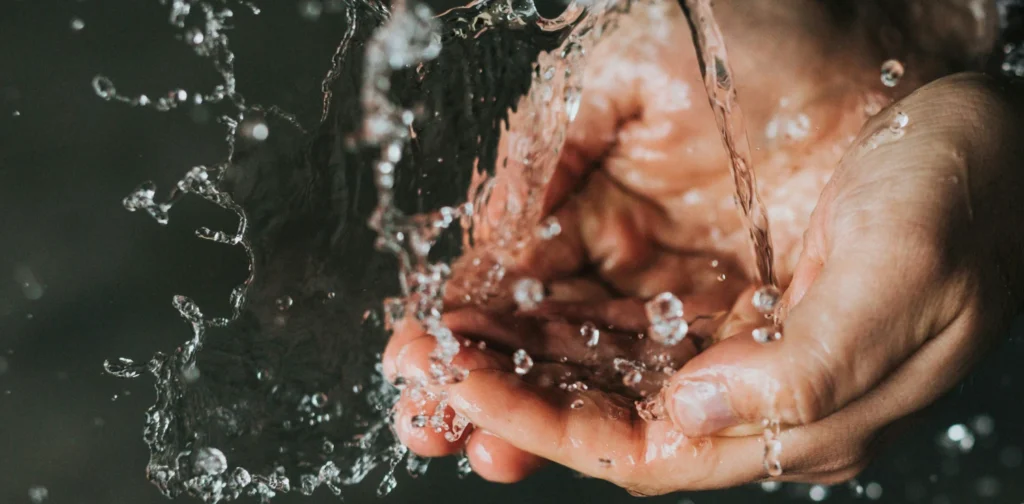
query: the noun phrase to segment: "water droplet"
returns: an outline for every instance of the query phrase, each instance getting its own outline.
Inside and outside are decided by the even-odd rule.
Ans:
[[[593,322],[588,321],[582,324],[580,331],[581,336],[585,339],[585,343],[587,347],[592,348],[596,347],[599,343],[600,337],[600,331]]]
[[[971,419],[970,424],[975,433],[983,437],[993,434],[995,427],[994,419],[991,416],[982,414],[983,415],[978,415]]]
[[[84,21],[80,18],[75,17],[71,19],[70,23],[70,27],[72,31],[77,32],[82,30],[85,26]]]
[[[570,405],[571,410],[572,409],[579,409],[583,407],[585,403],[583,399],[575,399]]]
[[[195,365],[193,364],[188,366],[182,370],[182,379],[187,383],[192,383],[197,382],[201,375],[200,369]]]
[[[47,487],[39,485],[35,485],[30,487],[28,491],[28,495],[33,504],[40,504],[46,500],[49,496],[49,492]]]
[[[265,123],[259,122],[252,126],[251,133],[251,139],[258,141],[262,141],[266,140],[269,136],[269,128]]]
[[[869,499],[874,500],[878,500],[882,496],[883,490],[882,486],[878,483],[872,482],[865,486],[865,494]]]
[[[906,127],[909,122],[909,116],[904,112],[900,111],[895,114],[892,122],[891,122],[889,127],[891,131],[896,131],[901,130]]]
[[[889,59],[882,64],[881,69],[881,82],[888,87],[894,87],[897,85],[904,74],[904,66],[900,61],[893,59]]]
[[[227,461],[223,452],[217,448],[211,447],[204,447],[197,450],[194,465],[195,470],[203,474],[214,475],[218,475],[224,472],[227,468]]]
[[[640,418],[647,422],[660,421],[664,420],[668,418],[663,398],[661,394],[657,394],[653,396],[637,402],[635,404],[636,409]]]
[[[197,46],[203,43],[205,39],[205,35],[201,29],[197,28],[191,28],[186,32],[184,36],[187,43],[194,46]]]
[[[112,81],[108,78],[101,75],[96,75],[92,81],[92,86],[96,94],[101,98],[108,100],[113,99],[116,95],[116,89]]]
[[[663,345],[670,346],[677,344],[685,338],[689,328],[687,322],[682,318],[684,314],[683,303],[673,294],[668,291],[657,296],[645,304],[645,310],[647,317],[651,324],[648,334],[652,339]]]
[[[450,442],[453,443],[459,440],[462,436],[469,423],[468,419],[460,414],[456,414],[452,421],[451,430],[445,433],[445,439]]]
[[[419,414],[412,417],[411,420],[411,425],[415,428],[422,428],[426,426],[428,421],[428,415]]]
[[[276,306],[279,311],[286,311],[293,306],[293,299],[289,296],[285,295],[276,299],[275,302]]]
[[[755,341],[759,343],[764,344],[780,340],[782,337],[782,333],[773,327],[760,327],[752,330],[752,336]]]
[[[516,373],[521,376],[527,374],[532,368],[534,364],[532,357],[523,349],[518,349],[513,355],[513,361]]]
[[[539,280],[527,277],[516,281],[513,287],[513,297],[520,311],[528,311],[536,309],[539,304],[544,300],[544,286]]]
[[[976,441],[974,434],[965,424],[954,424],[949,427],[939,441],[939,444],[949,449],[953,449],[962,453],[969,453],[973,448]]]
[[[243,488],[247,486],[251,483],[252,479],[250,473],[245,469],[241,467],[237,467],[237,468],[233,470],[231,477],[232,482],[239,488]]]
[[[768,315],[772,314],[775,310],[781,297],[779,289],[771,285],[766,285],[759,288],[754,294],[752,298],[752,303],[755,309],[760,313]]]
[[[633,369],[626,373],[623,377],[623,384],[628,387],[632,387],[638,385],[642,380],[642,375],[641,371],[637,369]]]
[[[829,493],[828,488],[822,485],[812,485],[808,492],[808,496],[812,501],[816,502],[820,502],[824,500],[828,497]]]
[[[541,221],[536,230],[536,236],[543,240],[549,240],[561,234],[562,230],[560,223],[557,217],[553,216],[549,216]]]
[[[781,430],[781,423],[776,420],[766,419],[762,422],[763,428],[763,434],[762,439],[764,447],[763,462],[763,466],[770,477],[778,477],[783,474],[783,470],[780,459],[782,448],[782,444],[779,438]]]
[[[315,21],[319,19],[323,11],[323,4],[317,0],[302,0],[298,5],[300,15],[305,19],[311,21]]]
[[[322,392],[314,394],[310,397],[310,403],[313,407],[320,408],[324,407],[328,400],[328,395]]]

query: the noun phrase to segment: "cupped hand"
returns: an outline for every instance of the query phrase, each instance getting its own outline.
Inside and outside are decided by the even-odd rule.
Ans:
[[[977,124],[993,124],[996,138],[1014,129],[1001,95],[977,78],[953,79],[934,84],[883,112],[864,128],[820,198],[819,191],[865,117],[864,106],[878,108],[887,96],[878,82],[871,38],[849,28],[842,34],[851,54],[824,54],[836,44],[822,11],[730,11],[727,2],[722,12],[725,35],[776,29],[769,45],[751,34],[730,47],[756,154],[762,191],[771,212],[784,283],[784,339],[766,346],[755,343],[749,333],[767,322],[750,307],[744,234],[731,203],[731,187],[723,153],[703,97],[687,29],[678,15],[662,22],[635,18],[594,50],[598,68],[588,71],[583,103],[547,201],[564,233],[526,256],[521,269],[550,283],[555,301],[530,314],[463,308],[445,315],[445,323],[467,343],[455,360],[469,375],[459,383],[430,383],[433,340],[412,323],[398,328],[385,354],[386,373],[429,384],[413,397],[403,396],[395,426],[402,440],[421,455],[441,456],[465,449],[476,472],[494,481],[516,481],[549,460],[643,493],[729,486],[765,478],[760,437],[745,437],[764,417],[781,420],[783,480],[832,481],[848,478],[862,467],[884,427],[925,405],[954,383],[1010,310],[993,265],[1014,254],[975,247],[999,232],[970,217],[999,211],[990,192],[1005,176],[1008,154],[974,138]],[[675,292],[684,299],[693,337],[667,350],[637,336],[646,328],[642,300],[663,291]],[[458,438],[413,425],[412,417],[432,412],[442,389],[448,392],[452,408],[473,425]],[[663,385],[664,421],[639,420],[632,400]],[[644,364],[644,386],[623,388],[620,374],[601,373],[615,358]],[[524,380],[515,373],[511,352],[525,348],[536,362]],[[602,329],[600,345],[589,348],[579,332],[582,322],[597,322]],[[744,92],[765,59],[781,69]],[[689,88],[690,105],[665,103],[668,89]],[[909,119],[903,129],[888,131],[899,110]],[[697,357],[694,341],[720,341]],[[931,76],[907,74],[903,90]],[[729,317],[693,318],[732,307]],[[588,383],[587,390],[554,385]]]

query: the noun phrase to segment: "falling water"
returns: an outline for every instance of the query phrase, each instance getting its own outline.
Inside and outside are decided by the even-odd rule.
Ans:
[[[772,318],[773,326],[754,329],[752,336],[756,342],[765,343],[781,339],[782,333],[774,313],[779,297],[773,261],[773,252],[767,211],[758,193],[756,180],[743,114],[738,102],[732,71],[729,65],[725,42],[712,10],[712,0],[679,0],[680,4],[689,23],[708,97],[729,158],[735,189],[736,199],[749,230],[758,278],[762,286],[754,295],[753,302],[755,309]],[[779,459],[782,448],[778,419],[765,418],[763,465],[769,476],[778,477],[784,471]]]
[[[729,155],[730,167],[734,182],[736,199],[748,227],[753,247],[757,275],[761,284],[776,286],[777,282],[773,261],[773,252],[767,211],[759,195],[742,111],[738,102],[732,71],[729,65],[725,42],[712,10],[712,0],[679,0],[680,4],[689,22],[709,101],[714,112],[724,145]]]

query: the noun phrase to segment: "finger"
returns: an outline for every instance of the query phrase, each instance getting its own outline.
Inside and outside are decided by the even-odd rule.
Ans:
[[[510,483],[517,482],[522,480],[545,465],[546,460],[533,454],[521,450],[498,437],[484,430],[477,430],[472,433],[466,446],[466,454],[475,473],[486,480],[499,483]]]
[[[384,378],[393,383],[398,374],[396,364],[398,355],[402,348],[411,341],[423,337],[428,336],[420,323],[410,317],[406,317],[396,323],[390,339],[382,355],[382,362]]]
[[[544,394],[510,375],[492,370],[482,370],[471,373],[467,379],[451,389],[452,406],[479,427],[493,433],[520,449],[571,468],[587,475],[608,480],[642,493],[654,494],[683,489],[704,489],[719,488],[750,482],[764,475],[759,438],[737,438],[712,441],[688,438],[674,431],[668,422],[644,422],[637,419],[632,403],[597,392],[558,395]],[[583,404],[576,408],[567,405],[582,398]]]
[[[417,398],[404,394],[395,407],[394,429],[401,443],[418,455],[425,457],[438,457],[451,455],[461,451],[465,443],[466,433],[456,436],[450,433],[455,413],[449,406],[439,410],[440,402],[435,395],[420,390]]]

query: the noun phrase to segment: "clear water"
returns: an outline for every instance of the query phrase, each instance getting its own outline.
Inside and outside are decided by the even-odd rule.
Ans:
[[[766,208],[758,192],[755,172],[752,164],[749,143],[742,111],[737,99],[737,93],[723,35],[715,19],[711,0],[679,0],[690,25],[709,101],[714,113],[728,155],[735,188],[736,201],[747,225],[753,249],[757,277],[761,284],[776,286],[777,280],[775,272],[771,236]]]
[[[613,26],[615,14],[628,9],[630,3],[571,4],[558,19],[543,19],[530,2],[483,1],[436,16],[420,3],[344,2],[346,26],[323,83],[322,122],[306,131],[291,115],[275,108],[249,104],[238,88],[226,29],[239,8],[254,16],[260,10],[249,3],[228,1],[167,2],[169,20],[197,56],[210,59],[221,80],[210,93],[175,89],[156,98],[126,95],[102,74],[93,79],[94,92],[103,100],[170,113],[186,102],[222,105],[228,156],[216,164],[195,167],[162,199],[154,183],[145,182],[123,200],[126,210],[146,213],[162,225],[169,222],[174,204],[193,194],[236,214],[239,224],[231,231],[198,228],[196,236],[246,250],[251,272],[230,295],[228,316],[215,316],[216,308],[204,309],[182,294],[171,300],[193,335],[176,350],[141,361],[121,357],[104,363],[109,374],[128,379],[149,375],[155,379],[157,399],[146,415],[144,438],[151,452],[146,475],[167,497],[188,494],[212,503],[252,495],[264,501],[286,491],[309,494],[322,486],[337,494],[375,472],[382,495],[396,487],[395,471],[403,464],[412,475],[425,473],[429,461],[409,453],[390,433],[391,411],[399,390],[383,380],[370,347],[380,348],[391,322],[408,315],[417,318],[438,341],[436,360],[444,367],[435,380],[460,379],[460,370],[446,365],[460,348],[440,317],[453,258],[471,254],[490,273],[468,292],[476,299],[494,295],[506,267],[498,251],[536,234],[552,237],[560,231],[558,223],[540,219],[540,196],[555,167],[567,125],[579,107],[584,50]],[[325,270],[300,281],[279,277],[279,251],[269,249],[286,231],[264,205],[270,168],[285,161],[329,177],[349,176],[353,215],[325,216],[322,220],[341,219],[343,233],[319,239],[346,241],[342,256],[365,256],[366,244],[378,249],[367,269],[381,279],[379,293],[353,291],[331,281],[340,275]],[[473,210],[486,201],[495,178],[510,170],[523,176],[527,189],[502,218],[501,234],[477,245],[472,238],[479,219]],[[237,139],[258,143],[288,132],[314,138],[302,160],[266,158],[258,149],[236,150]],[[521,148],[499,160],[497,146],[513,107],[532,124],[548,124],[551,128],[525,131]],[[466,419],[445,426],[439,410],[418,416],[423,425],[443,428],[452,439],[461,436]],[[326,331],[308,331],[308,325],[334,325],[343,335],[325,341]],[[451,202],[431,209],[423,204],[425,191],[432,201]],[[526,302],[536,302],[536,286],[531,286]],[[305,247],[325,246],[316,240]]]

